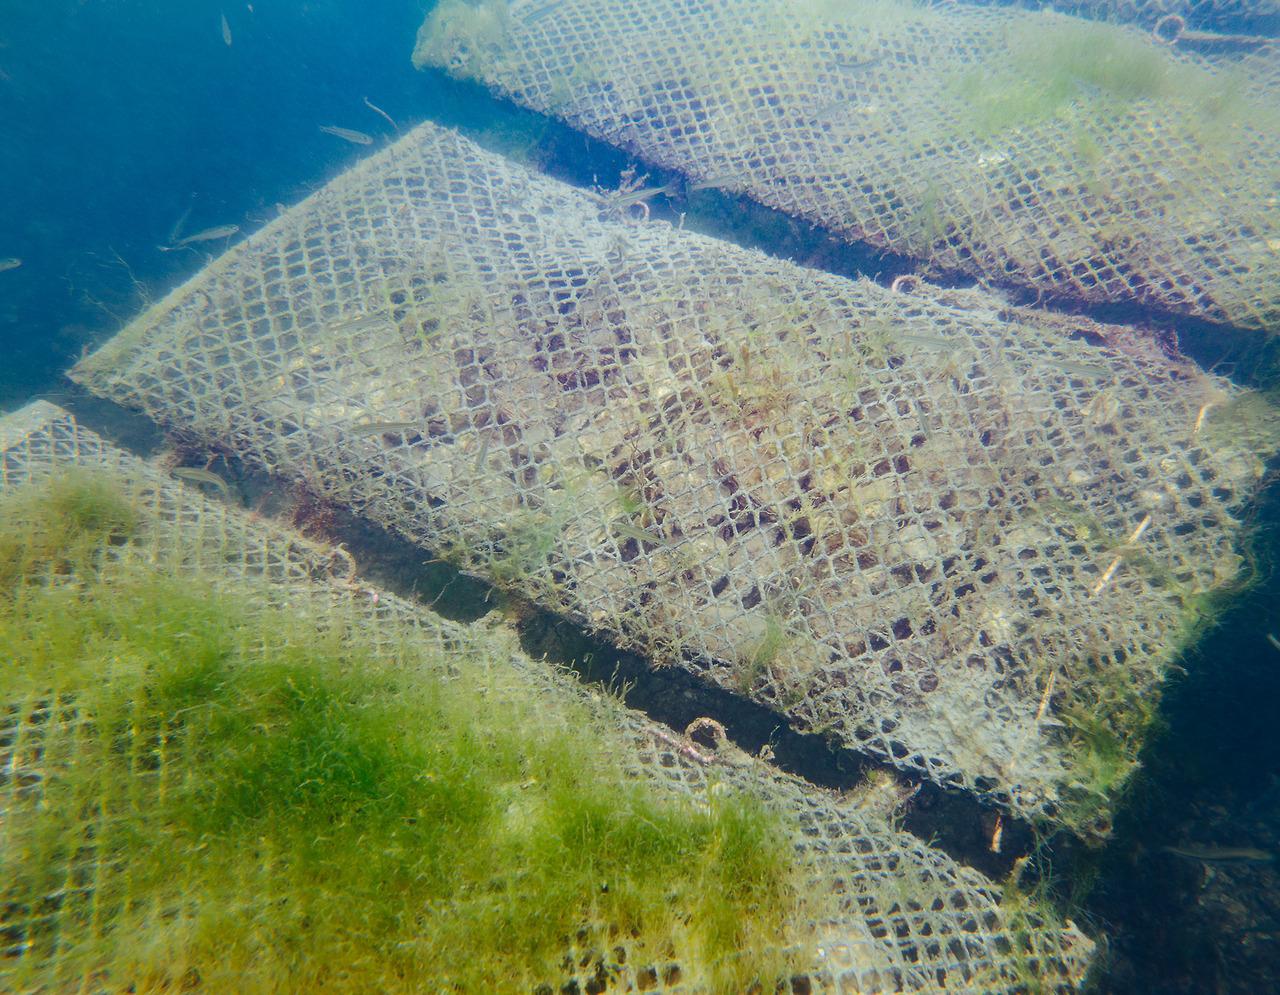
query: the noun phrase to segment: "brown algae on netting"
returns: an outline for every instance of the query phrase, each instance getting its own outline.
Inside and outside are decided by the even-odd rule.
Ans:
[[[472,680],[408,643],[378,663],[357,636],[329,630],[258,592],[239,593],[123,558],[102,559],[95,550],[125,541],[142,515],[110,485],[80,476],[17,492],[0,503],[0,519],[27,529],[4,546],[0,618],[8,659],[0,684],[10,717],[39,713],[0,753],[18,785],[0,819],[7,844],[0,853],[0,906],[21,928],[17,984],[71,985],[88,976],[139,992],[169,990],[198,977],[202,986],[249,992],[322,986],[331,991],[501,990],[555,980],[565,949],[607,951],[611,935],[627,935],[631,958],[679,962],[728,993],[760,982],[769,989],[798,968],[805,943],[787,925],[805,920],[786,825],[749,794],[710,792],[702,800],[674,803],[629,781],[591,743],[591,720],[572,706],[528,698],[498,705]],[[519,731],[548,709],[563,711],[558,733],[536,739]]]

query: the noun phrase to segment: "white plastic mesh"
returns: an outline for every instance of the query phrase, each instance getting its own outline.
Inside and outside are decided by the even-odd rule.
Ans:
[[[75,379],[176,429],[253,460],[619,642],[765,702],[801,729],[827,732],[932,779],[990,796],[1022,815],[1106,831],[1106,810],[1140,743],[1143,711],[1201,595],[1236,580],[1240,564],[1231,541],[1261,465],[1230,385],[1132,346],[1120,329],[1056,323],[975,292],[895,292],[798,267],[667,226],[626,223],[603,200],[512,165],[456,135],[426,124],[262,229],[143,315],[71,373]],[[1111,336],[1117,348],[1100,348],[1066,336],[1078,329]],[[1124,758],[1099,768],[1099,749]]]
[[[1208,57],[1167,47],[1136,27],[1100,24],[1051,12],[955,5],[927,7],[901,0],[633,0],[526,2],[443,0],[420,31],[414,61],[477,79],[516,101],[634,153],[646,162],[685,173],[692,182],[736,191],[848,237],[1001,285],[1018,285],[1049,301],[1134,302],[1243,326],[1280,330],[1280,58],[1273,47]]]
[[[594,693],[522,654],[511,630],[482,623],[462,627],[430,615],[394,596],[353,584],[347,555],[202,497],[149,464],[114,449],[56,407],[40,401],[0,421],[0,493],[76,468],[104,470],[126,485],[146,514],[146,523],[126,546],[107,547],[104,551],[261,598],[314,621],[318,630],[359,634],[358,645],[402,662],[407,640],[442,673],[474,672],[498,701],[539,702],[536,718],[549,731],[561,727],[567,714],[590,716],[581,734],[620,762],[628,774],[676,798],[697,801],[714,789],[756,792],[793,825],[797,861],[808,876],[807,889],[836,896],[830,920],[798,925],[815,938],[817,960],[808,974],[792,980],[792,991],[853,993],[1075,991],[1093,954],[1095,944],[1070,923],[1054,922],[1027,902],[1010,903],[1001,888],[888,824],[893,812],[872,795],[843,799],[787,776],[727,745],[698,760],[680,746],[679,735]],[[113,927],[93,913],[99,878],[110,873],[117,890],[132,879],[93,843],[103,837],[103,812],[86,811],[83,824],[66,826],[67,867],[50,894],[28,895],[0,879],[0,989],[45,992],[44,979],[68,977],[64,959]],[[70,697],[54,702],[37,697],[0,704],[0,836],[9,855],[24,851],[20,813],[41,805],[42,785],[76,760],[90,733]],[[563,977],[548,979],[561,991],[614,991],[694,992],[705,986],[688,964],[647,962],[628,954],[633,940],[623,932],[606,950],[567,950]],[[89,962],[76,990],[88,992],[144,991],[129,977],[109,977]],[[134,775],[177,785],[182,777],[161,745]],[[177,881],[175,900],[146,921],[159,933],[171,929],[175,917],[196,916]],[[288,886],[282,879],[277,894],[245,896],[245,901],[288,902]],[[131,940],[142,948],[152,939],[143,933]]]

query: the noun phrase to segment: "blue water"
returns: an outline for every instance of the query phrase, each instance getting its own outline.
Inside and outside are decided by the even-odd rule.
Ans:
[[[0,255],[22,258],[21,267],[0,274],[0,408],[14,408],[36,391],[59,389],[59,373],[88,345],[106,336],[143,303],[200,268],[219,243],[166,253],[157,249],[189,207],[185,235],[227,223],[251,229],[354,162],[365,149],[319,131],[320,125],[339,125],[380,137],[394,133],[390,125],[365,105],[366,98],[402,124],[421,119],[430,108],[456,123],[467,116],[449,81],[416,72],[409,60],[422,6],[409,0],[227,3],[183,0],[9,0],[0,7]],[[220,24],[224,12],[233,43],[225,44]]]
[[[392,139],[395,129],[365,103],[374,103],[404,128],[426,117],[508,144],[537,149],[536,164],[585,184],[623,161],[440,75],[413,70],[409,56],[425,7],[415,0],[260,0],[256,3],[183,0],[0,0],[0,257],[19,257],[23,265],[0,273],[0,411],[16,408],[38,393],[56,397],[67,388],[60,372],[140,309],[201,268],[223,242],[161,252],[176,222],[189,210],[182,234],[232,223],[247,233],[358,160],[368,150],[318,130],[330,124]],[[1224,846],[1280,840],[1280,731],[1280,653],[1263,638],[1268,630],[1280,635],[1280,600],[1268,578],[1186,660],[1190,675],[1167,699],[1168,733],[1154,743],[1147,760],[1151,776],[1140,785],[1108,854],[1076,856],[1063,877],[1102,867],[1091,905],[1099,927],[1116,938],[1114,968],[1099,982],[1099,991],[1188,993],[1214,990],[1225,975],[1237,991],[1266,991],[1264,978],[1279,978],[1280,896],[1272,866],[1220,871],[1253,888],[1243,920],[1204,907],[1204,869],[1151,855],[1152,846],[1192,833]],[[1273,495],[1255,522],[1274,563],[1276,500]],[[1234,975],[1221,969],[1223,958],[1235,958]],[[232,36],[229,46],[222,36],[223,15]]]

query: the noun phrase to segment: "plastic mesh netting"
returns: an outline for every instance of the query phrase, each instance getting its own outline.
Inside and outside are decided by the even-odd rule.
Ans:
[[[1046,300],[1137,303],[1255,328],[1280,329],[1280,60],[1272,47],[1210,58],[1168,47],[1137,28],[1096,23],[1054,13],[958,6],[923,7],[893,0],[799,3],[747,0],[522,3],[445,1],[430,14],[419,35],[414,61],[477,79],[517,101],[688,177],[693,190],[707,185],[741,193],[853,239],[926,261],[930,267],[1024,289]]]
[[[166,426],[255,461],[625,645],[766,703],[801,729],[830,734],[942,783],[975,790],[1026,816],[1105,830],[1107,806],[1129,769],[1163,669],[1202,596],[1238,579],[1242,559],[1231,548],[1241,509],[1260,473],[1269,409],[1193,368],[1150,355],[1121,329],[1071,324],[1011,309],[983,293],[934,291],[919,283],[907,294],[804,269],[662,224],[628,224],[604,200],[518,168],[451,133],[426,124],[265,227],[144,314],[71,374],[92,389],[141,409]],[[1113,342],[1109,349],[1068,337],[1080,329]]]
[[[827,918],[795,927],[813,945],[813,966],[791,990],[853,992],[1075,990],[1095,947],[1073,924],[1059,922],[889,824],[894,808],[873,792],[842,799],[807,785],[722,742],[716,749],[688,747],[678,736],[521,654],[512,631],[483,623],[465,627],[440,620],[393,596],[355,584],[347,555],[205,499],[155,467],[113,449],[54,406],[39,402],[0,421],[1,495],[74,469],[99,471],[128,487],[147,518],[128,542],[103,542],[98,568],[106,578],[146,568],[244,593],[314,623],[317,632],[359,634],[356,643],[405,667],[406,647],[439,680],[456,680],[464,670],[548,734],[574,720],[579,734],[620,763],[628,776],[692,805],[726,792],[752,792],[785,818],[808,893],[832,895]],[[28,875],[0,876],[0,987],[10,991],[78,990],[87,992],[164,990],[127,975],[106,973],[94,956],[117,927],[107,909],[146,909],[126,945],[139,952],[182,935],[180,922],[200,919],[202,895],[181,872],[166,880],[161,899],[110,848],[115,820],[135,819],[141,800],[183,789],[187,745],[177,736],[134,727],[132,739],[112,744],[138,786],[116,785],[113,794],[133,801],[121,808],[103,801],[60,828],[63,862],[46,892],[28,893],[15,885]],[[27,854],[45,797],[93,752],[103,719],[86,714],[65,687],[56,698],[34,687],[0,707],[0,828],[5,862]],[[706,991],[694,964],[635,957],[636,937],[622,930],[602,949],[567,949],[556,990]],[[290,877],[280,872],[265,891],[242,894],[236,915],[251,915],[258,905],[288,906]],[[264,863],[286,867],[286,855],[263,854]],[[360,900],[351,898],[350,917],[360,921]],[[50,582],[73,585],[78,578],[64,574]],[[182,949],[174,949],[174,964],[188,963]]]

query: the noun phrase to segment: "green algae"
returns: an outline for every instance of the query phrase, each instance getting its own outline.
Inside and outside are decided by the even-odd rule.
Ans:
[[[738,991],[759,980],[770,988],[796,966],[777,949],[799,902],[786,828],[756,800],[736,793],[675,802],[637,784],[585,740],[590,717],[529,697],[499,701],[475,674],[501,660],[462,667],[408,641],[389,648],[311,616],[267,590],[236,592],[135,556],[101,557],[104,546],[129,546],[147,516],[109,482],[71,477],[0,500],[9,567],[0,620],[9,658],[0,680],[9,728],[0,751],[19,791],[3,813],[0,896],[8,936],[21,948],[16,985],[71,986],[91,978],[142,993],[197,986],[206,991],[515,991],[558,980],[567,950],[606,962],[624,942],[632,965],[677,963],[718,990]]]

